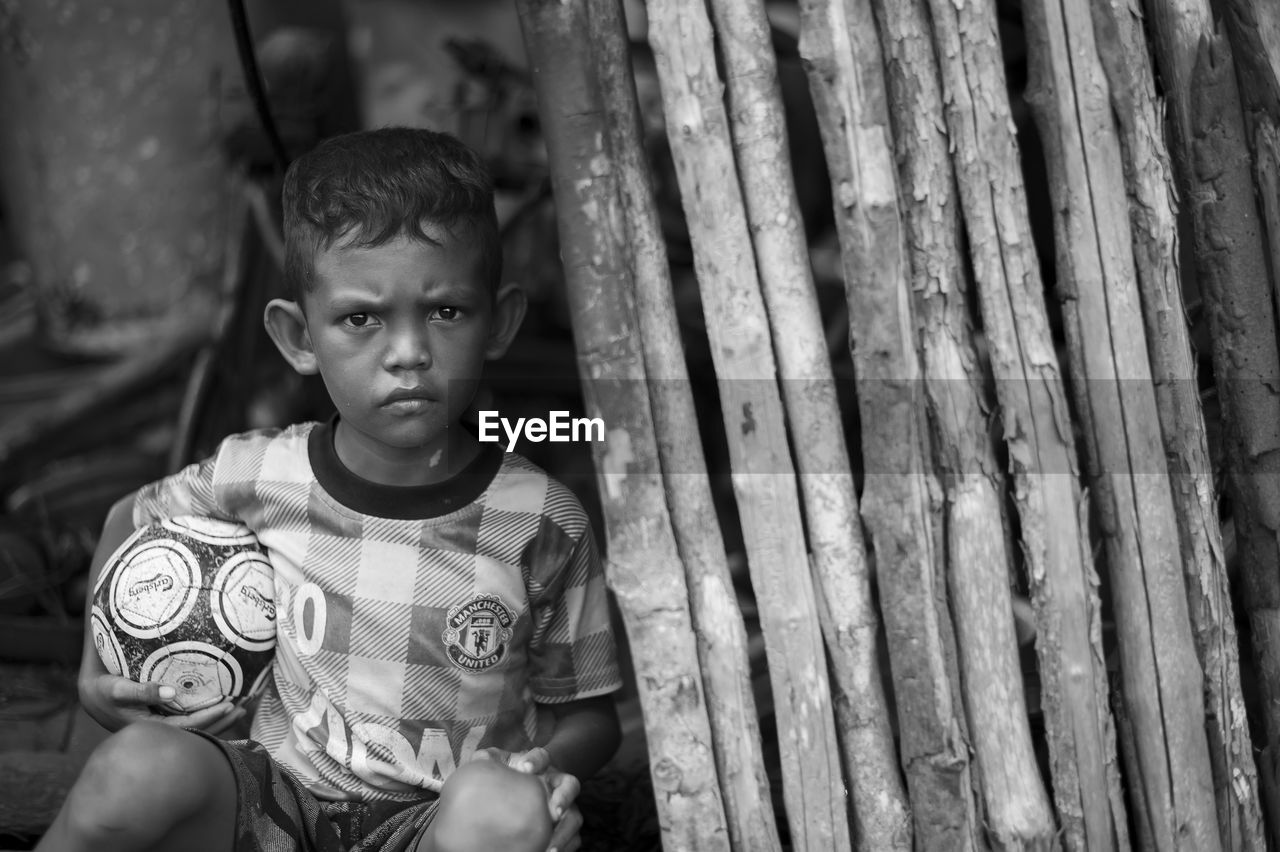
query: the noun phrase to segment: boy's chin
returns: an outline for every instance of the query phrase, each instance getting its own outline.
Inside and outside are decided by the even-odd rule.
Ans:
[[[435,452],[442,450],[446,452],[469,449],[478,443],[472,431],[459,423],[444,429],[401,430],[386,436],[385,443],[390,447],[406,451]]]
[[[447,447],[451,442],[451,430],[437,423],[430,423],[419,420],[398,418],[387,421],[367,420],[362,422],[355,419],[340,417],[337,426],[339,441],[346,440],[374,449],[379,446],[395,451],[432,450]]]

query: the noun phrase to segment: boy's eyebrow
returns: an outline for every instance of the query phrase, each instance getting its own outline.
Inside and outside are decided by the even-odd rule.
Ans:
[[[451,302],[465,305],[485,298],[488,291],[481,291],[473,285],[462,283],[440,283],[428,288],[418,296],[421,303],[437,304],[443,302]],[[386,301],[378,295],[354,292],[337,294],[329,297],[324,303],[329,310],[351,310],[356,308],[374,310],[384,307]]]
[[[326,306],[331,310],[339,309],[348,310],[355,308],[377,308],[383,306],[383,300],[373,295],[357,294],[346,294],[331,297],[325,301]]]
[[[448,300],[461,302],[484,297],[484,293],[474,285],[465,283],[451,283],[445,282],[429,288],[422,294],[426,300],[433,301]]]
[[[424,301],[438,302],[442,300],[463,301],[473,298],[481,298],[489,289],[463,278],[453,279],[442,279],[436,278],[422,281],[419,296]]]

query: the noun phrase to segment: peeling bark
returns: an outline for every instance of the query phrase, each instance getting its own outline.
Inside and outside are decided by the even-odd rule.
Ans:
[[[617,173],[607,143],[606,118],[592,52],[583,49],[588,31],[585,3],[553,0],[519,0],[518,7],[547,141],[567,285],[587,411],[608,423],[607,441],[592,444],[608,535],[607,577],[625,619],[642,704],[655,798],[665,848],[728,850],[730,845],[712,750],[712,739],[689,609],[689,596],[665,500],[640,348]]]
[[[1280,231],[1280,188],[1277,184],[1277,170],[1280,164],[1280,79],[1280,10],[1272,0],[1260,3],[1255,0],[1222,0],[1223,18],[1230,38],[1240,100],[1244,115],[1244,131],[1253,159],[1257,195],[1264,223],[1263,233],[1269,255],[1273,300],[1280,316]]]
[[[1231,43],[1239,96],[1244,115],[1244,133],[1252,156],[1258,199],[1265,226],[1263,233],[1268,249],[1274,303],[1280,314],[1280,244],[1280,197],[1277,185],[1277,141],[1280,137],[1280,36],[1280,10],[1272,0],[1221,0],[1222,14]]]
[[[1267,254],[1270,262],[1269,269],[1273,302],[1280,317],[1280,126],[1272,115],[1257,119],[1255,123],[1252,139],[1255,187],[1263,222]]]
[[[1151,43],[1172,120],[1170,126],[1174,160],[1181,187],[1187,186],[1192,166],[1189,148],[1191,138],[1190,105],[1192,77],[1201,38],[1214,31],[1214,15],[1210,7],[1210,0],[1142,0],[1151,32]]]
[[[1132,720],[1128,715],[1123,696],[1118,674],[1116,674],[1112,693],[1114,714],[1120,755],[1126,772],[1133,777],[1140,777],[1141,772]],[[1130,799],[1134,804],[1132,810],[1135,832],[1134,848],[1146,852],[1157,852],[1150,820],[1150,812],[1143,787],[1139,784],[1131,786],[1129,790]]]
[[[1078,415],[1083,428],[1089,483],[1107,557],[1126,707],[1132,719],[1140,775],[1127,780],[1143,787],[1155,844],[1162,849],[1214,850],[1220,848],[1203,707],[1203,681],[1192,639],[1182,577],[1181,554],[1140,312],[1119,143],[1111,116],[1108,88],[1098,55],[1087,0],[1032,0],[1023,6],[1031,67],[1027,95],[1044,141],[1055,220],[1057,296],[1061,300]]]
[[[901,751],[913,813],[917,848],[958,850],[981,847],[961,712],[953,690],[958,673],[946,639],[952,628],[934,603],[945,595],[937,586],[938,560],[931,520],[931,469],[925,453],[920,376],[910,306],[910,272],[899,211],[882,65],[869,0],[848,3],[802,0],[800,50],[807,69],[834,189],[836,226],[841,248],[866,471],[861,512],[872,539],[901,736]]]
[[[742,196],[737,182],[720,79],[716,72],[711,27],[703,5],[674,0],[652,0],[649,5],[649,41],[654,50],[670,142],[694,253],[694,260],[720,392],[734,485],[764,637],[777,716],[785,804],[794,849],[849,849],[849,829],[830,690],[793,469],[790,458],[768,322],[754,262]]]
[[[756,704],[751,689],[746,630],[733,587],[700,442],[690,438],[700,432],[673,304],[667,253],[655,207],[649,168],[642,149],[641,125],[622,10],[617,0],[594,0],[590,5],[591,42],[599,52],[598,70],[603,100],[607,108],[609,140],[615,158],[632,259],[639,329],[665,487],[678,547],[686,572],[703,680],[732,849],[744,852],[778,852],[781,848],[764,762]]]
[[[1115,743],[1100,636],[1100,612],[1087,529],[1077,510],[1083,507],[1070,421],[1045,312],[1043,288],[1032,241],[992,2],[956,4],[948,0],[929,0],[959,191],[1008,450],[1037,627],[1037,647],[1055,803],[1062,827],[1062,839],[1067,849],[1120,849],[1128,847],[1127,827],[1116,764]]]
[[[1280,8],[1271,0],[1219,0],[1223,19],[1230,37],[1241,101],[1246,113],[1246,129],[1251,135],[1257,131],[1261,123],[1275,124],[1280,118]]]
[[[1130,205],[1130,223],[1153,381],[1179,530],[1189,610],[1198,658],[1205,677],[1205,708],[1221,842],[1225,849],[1260,850],[1265,847],[1255,764],[1241,690],[1237,635],[1223,550],[1211,464],[1179,281],[1176,210],[1170,162],[1163,140],[1161,105],[1156,99],[1141,18],[1131,0],[1094,0],[1094,29],[1110,88],[1112,108],[1120,133]]]
[[[984,389],[983,368],[975,350],[969,314],[967,264],[959,246],[959,206],[945,128],[936,120],[942,113],[942,96],[924,0],[873,0],[887,60],[886,70],[912,271],[912,290],[917,297],[925,389],[933,432],[933,455],[946,491],[947,574],[959,640],[964,693],[990,842],[998,849],[1051,848],[1056,845],[1054,817],[1034,754],[1019,664],[1009,582],[1013,570],[1003,506],[1006,480],[996,460],[991,419],[993,406]]]
[[[1245,609],[1249,615],[1269,755],[1274,756],[1280,748],[1280,578],[1275,569],[1280,560],[1277,538],[1280,531],[1280,356],[1277,345],[1274,303],[1268,276],[1267,251],[1254,196],[1254,175],[1249,166],[1243,116],[1229,44],[1224,34],[1205,39],[1196,68],[1191,103],[1193,182],[1189,196],[1195,230],[1197,267],[1208,310],[1215,375],[1223,410],[1227,489],[1232,501]],[[1266,761],[1260,771],[1271,771]]]
[[[858,831],[856,848],[871,850],[910,849],[912,834],[906,798],[897,763],[876,651],[879,617],[875,609],[854,484],[808,256],[807,244],[793,183],[777,72],[764,5],[731,0],[713,0],[710,4],[725,60],[733,143],[779,370],[788,423],[798,469],[823,626],[835,681],[840,738]]]

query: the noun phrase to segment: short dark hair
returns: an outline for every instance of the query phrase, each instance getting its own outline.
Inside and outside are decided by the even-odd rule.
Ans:
[[[454,237],[468,236],[478,244],[491,287],[496,291],[501,274],[502,256],[491,178],[477,154],[454,136],[423,129],[393,127],[332,136],[296,160],[286,172],[283,189],[285,256],[284,279],[288,297],[297,300],[313,286],[315,257],[341,239],[365,249],[382,245],[401,235],[431,243],[438,242],[425,232],[426,225],[445,229]]]

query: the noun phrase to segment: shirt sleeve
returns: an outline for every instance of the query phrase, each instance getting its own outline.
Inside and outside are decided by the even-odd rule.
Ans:
[[[609,693],[622,686],[603,570],[590,528],[586,525],[577,539],[565,541],[567,554],[540,595],[531,599],[534,629],[530,647],[530,688],[534,700],[540,703],[562,703]]]
[[[214,484],[217,454],[201,462],[194,463],[175,473],[142,487],[135,495],[133,510],[133,520],[135,527],[141,527],[167,518],[188,515],[213,517],[225,520],[233,520],[226,511],[219,506],[215,494]]]

